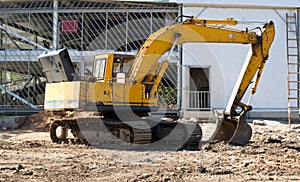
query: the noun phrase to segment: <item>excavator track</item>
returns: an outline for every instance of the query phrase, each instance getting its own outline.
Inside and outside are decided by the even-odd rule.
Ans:
[[[199,150],[199,145],[201,141],[202,137],[202,131],[200,125],[197,123],[193,123],[171,122],[160,122],[152,128],[152,133],[153,137],[152,141],[154,144],[154,148],[159,148],[162,150]]]
[[[188,150],[195,150],[199,149],[199,144],[201,141],[202,137],[203,133],[202,135],[202,130],[199,124],[197,123],[195,126],[193,131],[191,135],[186,142],[182,147],[181,149]]]
[[[88,118],[66,119],[60,119],[54,120],[50,127],[50,137],[53,143],[63,143],[82,144],[91,145],[104,143],[108,144],[109,142],[114,143],[127,143],[126,147],[130,144],[146,144],[151,143],[151,130],[149,126],[146,122],[142,121],[130,121],[122,122],[114,120],[108,119],[102,119],[99,117],[95,118]]]
[[[178,144],[177,148],[173,148],[176,150],[197,150],[202,137],[202,130],[198,124],[178,123],[167,125],[166,129],[162,131],[164,136],[158,139],[154,142],[153,137],[157,131],[150,127],[150,124],[148,120],[139,120],[122,122],[118,120],[98,117],[90,117],[88,118],[66,119],[60,119],[54,120],[50,127],[50,138],[55,143],[61,143],[82,144],[94,146],[98,148],[121,149],[152,150],[160,149],[163,147],[169,149],[173,149],[166,146],[167,145]],[[168,134],[169,131],[174,129],[177,124],[177,133],[175,132],[171,138],[165,139],[163,138]],[[159,143],[157,146],[151,144],[158,141],[157,140],[165,140],[164,143]]]
[[[147,144],[151,143],[152,135],[151,130],[148,124],[144,121],[129,121],[125,122],[127,125],[131,126],[134,135],[133,138],[132,143],[135,144]]]
[[[88,145],[88,143],[86,139],[82,136],[79,136],[74,133],[75,132],[79,132],[77,122],[76,124],[76,120],[72,119],[56,119],[58,120],[54,120],[50,127],[50,137],[53,143],[64,143],[69,144],[67,143],[78,144],[83,144]],[[73,137],[69,137],[68,135],[68,131],[69,129],[71,130]],[[73,136],[75,135],[76,137]]]

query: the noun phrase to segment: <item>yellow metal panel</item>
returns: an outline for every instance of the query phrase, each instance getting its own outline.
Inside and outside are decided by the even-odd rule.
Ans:
[[[61,96],[62,96],[63,93],[61,89],[62,88],[62,84],[60,83],[47,83],[45,90],[45,100],[52,100],[57,98],[56,95]]]
[[[103,104],[107,103],[111,103],[112,99],[112,90],[111,83],[95,82],[94,84],[93,82],[94,92],[94,102],[102,102]]]
[[[95,83],[89,82],[87,84],[86,95],[87,101],[91,102],[95,102],[95,89],[96,91],[95,87]]]
[[[125,97],[128,95],[124,92],[126,92],[125,88],[125,84],[121,83],[114,83],[113,86],[112,91],[113,89],[113,96],[112,94],[113,99],[112,102],[118,105],[124,105],[125,99]]]
[[[106,70],[105,71],[104,82],[107,82],[111,80],[112,78],[112,70],[113,64],[114,54],[110,53],[109,52],[106,64],[106,68],[105,68]]]
[[[109,83],[97,82],[93,84],[94,90],[94,102],[100,102],[105,105],[127,106],[156,106],[157,104],[157,98],[146,98],[145,91],[145,85],[141,84],[117,83]],[[93,93],[88,92],[88,96]],[[92,96],[87,97],[91,100]]]
[[[126,98],[125,102],[130,103],[132,105],[141,105],[143,101],[144,89],[144,85],[140,84],[126,84],[125,89],[126,94],[125,97]]]
[[[147,96],[145,92],[145,85],[143,84],[126,84],[125,88],[125,96],[126,100],[125,101],[126,103],[131,105],[132,106],[156,106],[157,104],[158,99],[157,98],[149,97],[150,95]]]
[[[109,83],[97,82],[93,83],[83,82],[61,82],[59,83],[49,83],[46,85],[45,100],[45,109],[52,110],[74,109],[78,109],[82,108],[87,101],[94,102],[101,102],[106,105],[120,105],[143,106],[149,106],[156,105],[157,98],[146,98],[144,84],[135,84]]]
[[[84,106],[83,104],[85,104],[86,100],[87,86],[87,82],[73,81],[75,82],[69,82],[51,83],[47,83],[46,87],[45,96],[45,101],[44,108],[47,109],[53,110],[72,109],[78,109]]]

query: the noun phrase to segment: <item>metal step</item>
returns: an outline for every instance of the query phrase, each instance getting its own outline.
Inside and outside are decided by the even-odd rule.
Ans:
[[[288,106],[288,108],[293,109],[300,109],[298,106]]]
[[[300,63],[300,60],[297,59],[297,57],[293,56],[288,57],[290,58],[288,63]]]
[[[299,75],[300,75],[300,72],[288,72],[288,74],[296,75],[294,74]]]
[[[300,65],[300,63],[288,63],[288,65]]]
[[[294,100],[300,100],[300,98],[296,97],[290,97],[287,99]]]
[[[296,80],[290,80],[287,82],[292,83],[300,83],[300,81]]]
[[[300,89],[296,88],[298,89],[290,88],[289,89],[289,90],[294,91],[300,90]]]
[[[300,64],[300,61],[299,63],[297,58],[296,60],[289,60],[291,61],[286,64],[290,65],[293,65]],[[289,57],[292,58],[296,58],[294,57]]]

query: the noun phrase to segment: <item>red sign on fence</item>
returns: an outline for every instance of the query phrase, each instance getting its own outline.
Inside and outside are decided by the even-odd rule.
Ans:
[[[78,20],[65,20],[61,22],[61,33],[77,33],[78,31]]]

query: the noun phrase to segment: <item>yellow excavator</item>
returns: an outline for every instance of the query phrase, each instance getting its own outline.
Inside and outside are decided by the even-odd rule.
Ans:
[[[253,132],[245,119],[246,113],[251,110],[251,106],[241,102],[246,90],[253,81],[252,94],[256,93],[256,89],[269,54],[269,50],[274,38],[275,32],[274,24],[271,20],[263,26],[250,30],[242,30],[229,28],[225,26],[235,27],[239,22],[231,18],[223,20],[208,20],[189,17],[184,21],[165,27],[150,35],[139,50],[136,56],[123,54],[111,53],[95,55],[92,71],[86,79],[80,79],[66,49],[44,53],[38,57],[47,80],[44,109],[48,111],[54,120],[50,128],[50,136],[53,142],[73,142],[71,143],[86,142],[87,138],[82,130],[89,123],[100,123],[117,138],[132,144],[145,144],[154,143],[169,137],[168,142],[174,140],[185,140],[180,144],[197,147],[201,141],[202,133],[200,126],[196,124],[192,128],[176,121],[161,120],[154,122],[146,117],[158,107],[159,90],[163,75],[168,65],[168,60],[159,60],[168,51],[172,52],[176,45],[193,42],[200,43],[220,43],[251,44],[250,54],[245,61],[222,117],[218,119],[218,126],[211,140],[221,140],[240,145],[248,144]],[[85,118],[84,126],[77,123],[81,118]],[[98,126],[93,125],[93,130]]]

